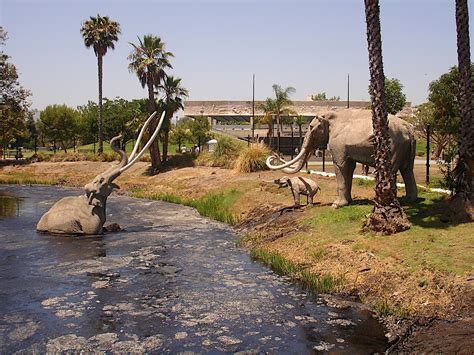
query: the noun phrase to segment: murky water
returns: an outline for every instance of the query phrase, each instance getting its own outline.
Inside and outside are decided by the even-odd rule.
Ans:
[[[0,185],[0,353],[9,353],[20,350],[33,351],[97,350],[131,352],[176,352],[189,351],[211,353],[243,351],[281,353],[309,353],[317,351],[340,353],[359,353],[382,352],[386,345],[382,327],[368,314],[353,307],[343,309],[329,307],[319,298],[309,295],[283,277],[250,260],[246,252],[235,247],[235,235],[226,226],[202,218],[191,208],[166,203],[111,196],[108,205],[108,223],[118,222],[125,231],[94,238],[84,238],[42,235],[35,232],[35,225],[42,214],[60,197],[79,194],[77,190],[38,186],[26,187]]]

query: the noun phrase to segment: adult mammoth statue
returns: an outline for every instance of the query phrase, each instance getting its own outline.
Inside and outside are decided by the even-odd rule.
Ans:
[[[283,169],[287,173],[295,173],[300,170],[316,148],[327,145],[332,155],[337,183],[337,199],[333,202],[333,207],[340,207],[348,204],[352,201],[351,193],[353,173],[357,162],[371,166],[375,165],[374,156],[372,118],[371,110],[355,110],[347,109],[315,117],[311,122],[304,139],[300,153],[293,160],[286,162],[275,156],[268,157],[266,163],[269,168],[273,170]],[[393,115],[389,115],[389,133],[391,141],[392,162],[392,173],[400,172],[405,183],[407,202],[413,202],[417,197],[417,187],[413,172],[416,144],[411,124]]]
[[[145,129],[156,114],[156,111],[145,122],[140,132],[130,157],[127,157],[126,153],[115,146],[115,143],[121,136],[114,137],[110,142],[111,148],[121,156],[121,160],[119,164],[98,175],[89,183],[84,186],[85,193],[83,195],[74,197],[66,197],[58,201],[42,216],[37,225],[37,231],[56,234],[91,235],[102,234],[102,228],[106,220],[106,202],[108,197],[114,189],[120,188],[113,181],[122,173],[136,163],[152,143],[155,139],[162,125],[165,116],[165,112],[162,113],[159,123],[150,138],[141,151],[137,153],[139,145],[144,133]]]

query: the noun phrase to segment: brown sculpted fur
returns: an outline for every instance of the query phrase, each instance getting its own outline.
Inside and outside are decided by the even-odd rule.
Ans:
[[[89,183],[84,186],[85,194],[81,196],[73,197],[65,197],[54,204],[49,211],[44,214],[37,224],[37,231],[56,234],[89,235],[101,234],[103,226],[106,220],[106,205],[107,199],[114,189],[120,188],[113,181],[124,171],[134,164],[143,154],[156,137],[164,119],[165,113],[163,112],[159,123],[150,139],[137,155],[137,150],[146,127],[154,117],[155,113],[151,115],[145,123],[141,130],[134,148],[129,158],[125,152],[115,147],[115,143],[121,136],[115,137],[110,141],[111,148],[121,156],[121,160],[119,164],[98,175]]]
[[[347,109],[315,117],[310,124],[303,143],[301,151],[295,159],[279,165],[274,165],[275,161],[280,160],[276,156],[272,156],[267,159],[268,168],[275,170],[282,169],[288,173],[295,173],[300,171],[315,149],[326,144],[332,155],[337,183],[338,196],[332,207],[340,207],[348,204],[352,201],[351,193],[353,173],[357,162],[374,167],[375,163],[374,158],[372,115],[371,110],[355,110]],[[416,201],[417,195],[417,187],[413,172],[413,168],[416,149],[416,144],[412,126],[407,122],[393,115],[388,116],[392,155],[392,174],[396,174],[399,170],[405,183],[407,202]]]

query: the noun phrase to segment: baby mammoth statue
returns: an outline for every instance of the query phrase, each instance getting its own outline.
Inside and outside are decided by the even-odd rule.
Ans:
[[[294,201],[294,206],[299,208],[300,204],[300,195],[307,195],[307,205],[313,205],[313,198],[317,192],[321,190],[317,183],[311,179],[302,177],[295,177],[289,178],[286,176],[282,177],[282,178],[274,180],[274,183],[278,184],[280,188],[285,187],[289,187],[293,195]]]

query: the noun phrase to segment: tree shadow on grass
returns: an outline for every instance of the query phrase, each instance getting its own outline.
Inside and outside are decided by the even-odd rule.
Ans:
[[[408,204],[401,201],[410,222],[415,225],[425,228],[430,228],[445,229],[457,225],[471,222],[467,218],[455,214],[450,208],[447,199],[443,196],[434,196],[427,198],[418,198],[416,202]]]
[[[473,222],[467,218],[457,215],[450,209],[448,200],[444,196],[436,196],[422,197],[418,198],[416,202],[412,203],[407,203],[404,198],[398,198],[412,225],[416,225],[425,228],[433,228],[444,229],[461,224]],[[359,199],[351,201],[353,202],[349,205],[373,206],[373,201],[368,199]]]
[[[352,205],[360,205],[373,206],[373,201],[369,199],[355,199],[349,204]]]

